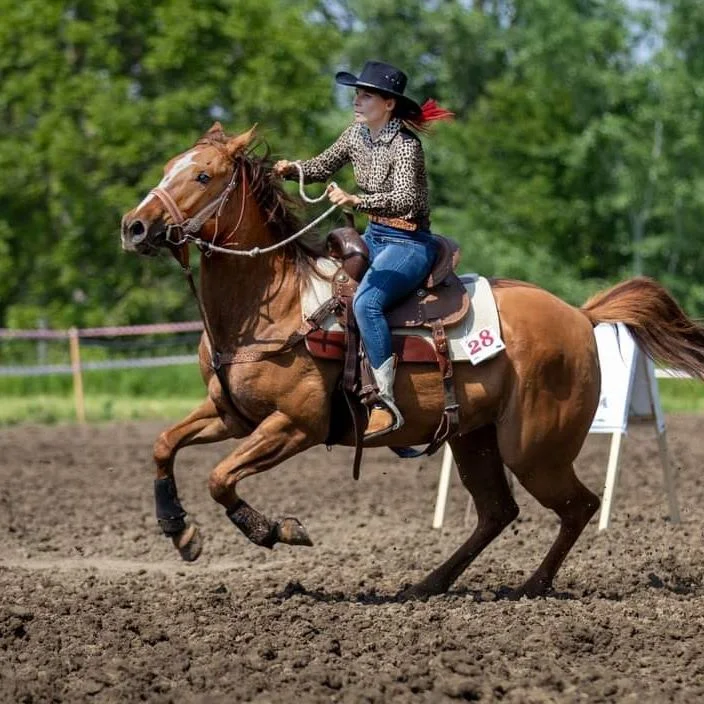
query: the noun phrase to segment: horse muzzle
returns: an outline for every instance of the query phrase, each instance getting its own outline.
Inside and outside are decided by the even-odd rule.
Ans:
[[[121,225],[121,241],[123,250],[149,256],[155,256],[158,252],[158,248],[166,242],[166,227],[164,222],[160,219],[154,222],[149,222],[141,218],[128,214],[123,217]]]

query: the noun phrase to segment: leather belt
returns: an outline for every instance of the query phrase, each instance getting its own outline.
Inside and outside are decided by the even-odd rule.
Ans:
[[[389,218],[377,216],[369,216],[369,221],[379,224],[403,230],[408,231],[418,231],[418,224],[401,218]]]

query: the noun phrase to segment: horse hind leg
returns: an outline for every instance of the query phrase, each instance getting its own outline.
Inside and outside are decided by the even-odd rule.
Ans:
[[[516,477],[526,489],[533,496],[544,506],[553,510],[560,519],[560,528],[556,539],[539,567],[524,584],[513,593],[514,597],[528,596],[533,597],[543,595],[551,590],[555,575],[569,552],[600,505],[599,498],[582,484],[576,477],[572,463],[550,467],[517,472]]]
[[[503,462],[498,448],[495,425],[488,425],[466,434],[454,437],[450,444],[462,482],[472,496],[477,510],[477,525],[469,538],[453,555],[418,584],[402,593],[402,598],[415,598],[445,593],[471,563],[518,515],[519,509],[512,495],[505,475]]]

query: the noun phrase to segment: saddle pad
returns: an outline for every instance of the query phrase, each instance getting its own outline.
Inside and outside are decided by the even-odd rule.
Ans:
[[[457,362],[468,361],[476,364],[492,358],[505,348],[500,336],[501,332],[499,317],[494,297],[488,280],[476,274],[466,274],[459,277],[467,291],[471,301],[470,311],[466,318],[458,324],[445,329],[450,352],[450,359]],[[303,284],[301,293],[302,313],[304,319],[308,317],[332,296],[331,282],[322,277],[327,276],[331,278],[338,269],[338,265],[334,260],[327,258],[319,258],[315,263],[322,276],[313,275]],[[392,332],[394,336],[401,335],[422,338],[434,349],[431,331],[422,327],[415,328],[394,328]],[[331,314],[323,321],[321,328],[326,331],[343,333],[343,329],[338,323],[335,316]]]

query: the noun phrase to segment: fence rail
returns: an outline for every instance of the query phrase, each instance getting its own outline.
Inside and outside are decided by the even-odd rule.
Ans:
[[[39,342],[68,340],[70,364],[6,365],[0,367],[0,377],[39,376],[69,374],[73,376],[73,387],[77,421],[82,424],[86,422],[83,383],[83,371],[112,370],[157,367],[197,363],[198,355],[175,355],[156,357],[119,359],[81,362],[80,340],[120,337],[198,332],[203,330],[202,321],[127,326],[97,327],[91,328],[60,330],[37,329],[31,330],[0,329],[0,341],[34,340]]]
[[[132,358],[82,362],[80,352],[80,339],[185,333],[203,331],[202,321],[190,321],[185,322],[142,325],[102,327],[60,330],[37,329],[31,330],[0,329],[0,340],[34,340],[38,341],[57,340],[65,340],[69,341],[70,364],[8,365],[0,366],[0,377],[7,377],[61,375],[73,375],[74,394],[77,418],[80,423],[85,423],[85,410],[82,371],[119,370],[141,368],[151,368],[198,363],[198,356],[188,354],[141,358]],[[656,369],[655,374],[657,378],[692,378],[688,374],[670,369]]]
[[[0,339],[15,340],[31,340],[68,339],[75,333],[80,338],[89,338],[112,337],[157,334],[170,334],[188,332],[198,332],[203,330],[203,325],[201,321],[191,321],[189,322],[167,323],[127,326],[120,326],[85,328],[73,328],[62,330],[36,329],[10,329],[0,328]]]
[[[172,355],[137,359],[124,359],[81,362],[81,369],[85,371],[108,370],[117,370],[139,368],[153,368],[198,363],[198,355]],[[55,365],[36,365],[32,366],[22,365],[0,365],[0,377],[7,377],[64,375],[73,374],[73,367],[69,364],[57,364]]]

